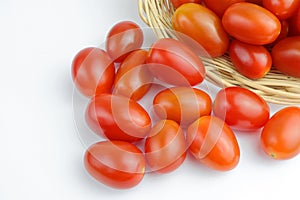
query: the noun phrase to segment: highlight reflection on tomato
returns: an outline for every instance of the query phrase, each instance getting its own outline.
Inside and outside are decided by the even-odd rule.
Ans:
[[[173,85],[178,86],[192,86],[200,83],[204,80],[205,74],[205,69],[201,59],[197,56],[193,50],[183,43],[177,40],[169,38],[164,38],[158,40],[151,45],[149,52],[148,57],[146,62],[150,71],[154,76],[160,80]]]
[[[263,129],[261,135],[261,143],[264,150],[269,156],[275,159],[285,160],[286,159],[290,159],[296,156],[300,153],[300,108],[291,106],[292,107],[287,107],[282,109],[273,115],[267,123]]]
[[[221,171],[226,171],[231,170],[237,166],[239,162],[240,156],[240,151],[238,143],[236,138],[233,132],[229,126],[225,122],[218,118],[213,116],[203,116],[197,120],[188,127],[187,134],[187,144],[189,145],[189,149],[193,156],[201,163],[213,169]]]
[[[106,48],[108,53],[113,60],[118,63],[122,62],[126,57],[129,53],[140,48],[142,46],[144,38],[143,33],[140,27],[135,23],[131,21],[121,21],[113,26],[110,30],[106,38]]]
[[[98,48],[90,47],[82,50],[77,53],[73,60],[72,65],[72,76],[74,83],[79,91],[86,96],[91,97],[98,94],[110,92],[112,87],[115,75],[115,67],[113,61],[105,51]]]
[[[142,98],[147,92],[150,88],[154,78],[153,77],[145,63],[147,58],[148,52],[145,50],[136,50],[129,54],[121,64],[116,74],[114,87],[113,94],[122,95],[130,98],[134,100],[138,100]]]
[[[263,99],[255,93],[245,88],[237,87],[228,87],[220,90],[217,94],[214,101],[213,110],[214,114],[218,117],[224,120],[228,125],[234,129],[242,131],[246,131],[250,132],[262,128],[266,124],[269,119],[269,107],[265,100]]]
[[[89,127],[94,131],[101,136],[103,135],[107,138],[111,140],[119,140],[131,142],[135,142],[143,139],[147,134],[151,127],[151,121],[150,117],[145,109],[141,105],[134,101],[126,97],[108,94],[101,94],[91,99],[87,107],[86,112],[86,121]]]
[[[127,189],[131,188],[135,186],[141,182],[144,176],[145,170],[145,159],[143,153],[135,146],[127,142],[119,141],[103,141],[94,144],[89,147],[86,151],[84,158],[84,164],[86,169],[90,175],[100,182],[110,187],[118,189]]]
[[[225,29],[230,35],[243,42],[256,45],[263,45],[268,44],[274,42],[279,35],[281,30],[281,25],[279,19],[272,13],[266,9],[258,5],[246,2],[241,2],[232,5],[226,10],[222,18],[222,22]]]
[[[145,154],[147,162],[152,170],[159,173],[169,173],[177,169],[184,161],[186,157],[186,151],[187,149],[185,141],[185,137],[183,132],[179,125],[175,121],[169,120],[162,120],[157,122],[151,130],[148,137],[146,138],[145,145]]]
[[[201,5],[193,3],[188,3],[179,7],[174,13],[172,17],[172,26],[174,30],[184,34],[199,43],[206,51],[206,57],[208,52],[209,57],[217,57],[223,55],[226,51],[228,47],[229,43],[229,38],[223,27],[220,19],[214,12],[207,8]]]

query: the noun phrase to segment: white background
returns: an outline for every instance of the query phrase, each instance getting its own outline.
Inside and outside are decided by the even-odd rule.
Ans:
[[[122,191],[114,190],[106,187],[92,179],[84,170],[82,160],[85,148],[78,136],[74,123],[72,103],[72,95],[73,87],[70,72],[70,66],[73,56],[81,49],[88,46],[97,46],[102,43],[109,28],[115,23],[121,20],[133,20],[142,27],[147,26],[139,19],[136,0],[63,0],[43,0],[0,0],[0,86],[1,90],[0,121],[0,200],[70,199],[75,200],[124,199],[188,199],[193,197],[204,200],[213,199],[299,199],[300,161],[300,156],[288,161],[275,161],[267,158],[261,150],[259,144],[259,133],[248,134],[242,133],[237,133],[241,151],[241,159],[237,168],[227,173],[216,172],[196,163],[189,158],[177,171],[167,175],[147,174],[142,182],[134,189]],[[272,113],[278,110],[281,106],[272,106]]]

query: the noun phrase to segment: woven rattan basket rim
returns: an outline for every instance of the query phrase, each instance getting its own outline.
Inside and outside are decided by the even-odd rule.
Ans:
[[[252,80],[245,77],[237,72],[232,64],[228,55],[225,55],[220,57],[212,59],[208,58],[202,58],[207,72],[206,80],[215,84],[221,87],[240,86],[249,89],[263,97],[267,102],[286,105],[300,104],[300,78],[291,77],[283,74],[273,68],[265,77],[258,80]],[[139,10],[140,17],[146,24],[152,28],[156,35],[160,38],[168,37],[177,38],[172,32],[171,20],[174,9],[169,0],[138,0]]]

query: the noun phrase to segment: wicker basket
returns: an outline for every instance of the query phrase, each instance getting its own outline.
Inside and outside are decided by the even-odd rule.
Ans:
[[[247,78],[237,72],[233,66],[228,55],[224,55],[224,56],[212,59],[206,58],[202,58],[206,68],[207,74],[206,79],[215,84],[222,87],[235,86],[239,86],[247,88],[262,96],[265,100],[271,103],[290,105],[295,104],[300,104],[300,78],[296,78],[285,75],[274,69],[271,70],[265,77],[255,81]],[[139,6],[139,13],[142,20],[153,29],[158,38],[169,37],[176,37],[172,32],[171,20],[174,9],[169,0],[138,0]]]

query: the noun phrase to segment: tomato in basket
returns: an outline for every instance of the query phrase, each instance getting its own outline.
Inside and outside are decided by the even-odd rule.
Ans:
[[[122,141],[103,141],[94,144],[89,147],[86,151],[84,158],[84,164],[86,169],[90,175],[98,181],[110,187],[118,189],[127,189],[131,188],[135,186],[141,182],[144,176],[145,170],[145,159],[143,153],[134,145],[130,143]]]
[[[131,21],[121,21],[114,25],[110,30],[107,35],[106,40],[106,49],[111,58],[116,62],[119,63],[123,61],[129,53],[140,48],[142,46],[144,38],[143,33],[140,27],[135,23]]]
[[[150,168],[154,171],[160,173],[169,173],[177,169],[184,161],[186,157],[186,152],[187,148],[184,134],[182,130],[179,125],[175,121],[169,120],[161,120],[154,125],[145,141],[145,154],[146,160]]]
[[[218,16],[222,17],[223,14],[228,7],[233,4],[236,3],[240,2],[244,2],[246,0],[203,0],[204,3],[206,7],[210,9],[215,12]]]
[[[113,61],[108,54],[103,50],[98,48],[90,47],[82,50],[77,53],[73,60],[72,65],[72,77],[75,85],[80,92],[86,96],[91,97],[98,94],[110,92],[114,81],[115,73],[115,67]]]
[[[253,131],[263,127],[267,123],[269,119],[269,107],[265,100],[255,93],[245,88],[237,87],[228,87],[220,90],[217,94],[214,101],[213,110],[214,114],[218,117],[222,119],[232,128],[236,130],[245,131]]]
[[[267,123],[263,129],[261,135],[261,143],[264,150],[269,156],[275,159],[285,160],[286,159],[290,159],[296,156],[300,153],[300,108],[298,107],[291,106],[282,109],[273,115]]]
[[[188,127],[187,134],[187,144],[192,155],[201,163],[213,169],[222,171],[226,171],[230,170],[234,168],[238,165],[240,157],[240,152],[239,145],[235,136],[233,132],[229,126],[225,122],[218,118],[213,116],[203,116],[197,120]]]
[[[177,8],[183,4],[188,3],[198,3],[199,4],[203,1],[201,0],[170,0],[170,1],[174,7],[175,8]]]
[[[214,12],[207,8],[201,5],[193,3],[188,3],[179,7],[174,13],[172,17],[172,26],[174,30],[186,35],[195,41],[204,48],[205,51],[204,56],[217,57],[223,55],[227,50],[229,42],[229,38],[228,35],[223,28],[222,23],[220,19]]]
[[[300,0],[262,0],[263,6],[263,7],[267,9],[277,16],[280,20],[283,20],[288,18],[295,14],[300,5]]]
[[[95,132],[101,136],[105,135],[104,136],[110,140],[120,140],[130,142],[135,142],[144,139],[149,131],[151,127],[151,121],[150,117],[145,109],[141,105],[134,101],[126,97],[109,94],[101,94],[91,99],[87,107],[86,112],[86,121],[89,127]]]
[[[294,15],[287,20],[289,25],[289,36],[293,36],[300,35],[300,6],[299,8]]]
[[[266,48],[266,47],[259,45],[253,45],[241,42],[237,40],[233,40],[230,45],[229,50],[229,55],[233,64],[239,73],[251,79],[258,79],[263,77],[270,71],[272,64],[272,58],[270,53]]]
[[[266,9],[258,5],[246,2],[241,2],[232,5],[226,10],[222,18],[222,22],[225,29],[230,35],[239,40],[246,43],[257,45],[263,45],[268,44],[274,42],[279,35],[281,30],[281,25],[279,19],[272,13]]]
[[[294,36],[292,37],[288,37],[280,41],[274,46],[272,50],[272,54],[273,64],[275,68],[288,75],[300,78],[300,36]]]

